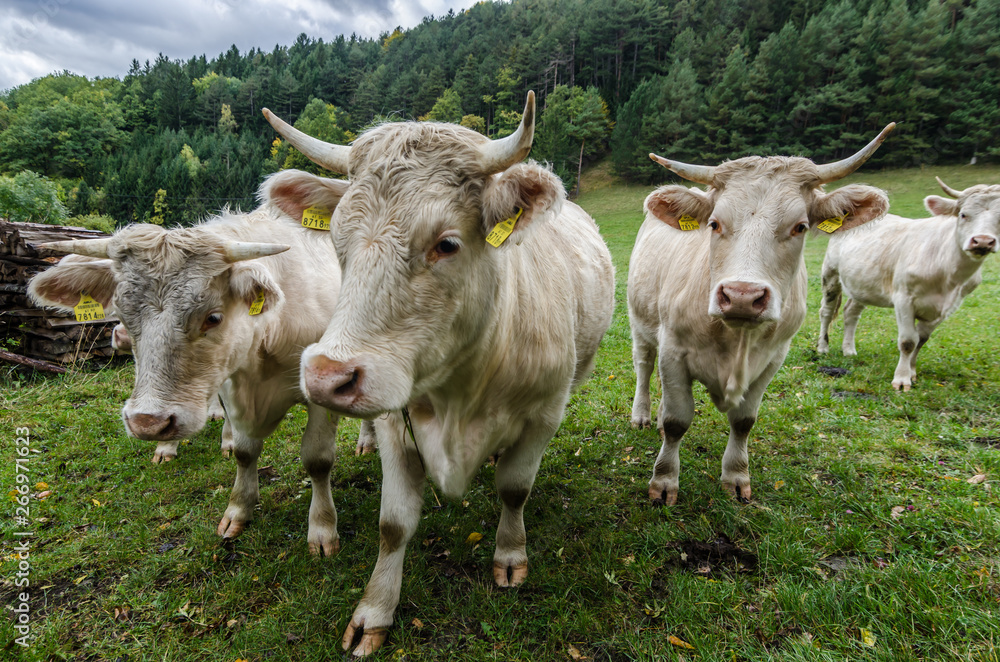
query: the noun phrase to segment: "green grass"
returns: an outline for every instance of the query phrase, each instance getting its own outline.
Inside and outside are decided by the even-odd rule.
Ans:
[[[749,446],[755,498],[746,506],[725,498],[717,483],[728,427],[701,387],[696,388],[697,416],[682,445],[681,495],[676,507],[652,508],[644,496],[658,442],[656,431],[633,431],[628,424],[634,383],[624,289],[628,258],[649,188],[605,183],[580,198],[602,227],[618,268],[618,308],[591,380],[574,395],[564,425],[548,449],[525,513],[531,570],[524,587],[504,591],[492,586],[491,559],[499,509],[491,467],[485,467],[464,500],[437,502],[428,489],[424,518],[408,550],[396,625],[378,659],[620,660],[998,660],[1000,645],[1000,436],[996,331],[1000,317],[1000,260],[987,261],[983,284],[935,334],[919,358],[919,380],[910,394],[895,393],[890,384],[897,355],[892,312],[869,308],[859,325],[857,358],[840,356],[840,323],[834,326],[831,355],[817,356],[819,273],[825,240],[811,236],[807,246],[810,315],[767,394]],[[306,416],[297,408],[264,447],[261,506],[254,522],[236,543],[222,546],[213,531],[228,499],[235,466],[218,453],[219,423],[213,423],[166,465],[151,465],[152,444],[125,437],[118,412],[132,384],[130,365],[17,382],[12,374],[0,401],[2,486],[13,488],[14,428],[32,428],[31,481],[45,481],[54,495],[31,503],[31,603],[35,644],[21,652],[8,619],[0,619],[0,648],[6,656],[28,660],[315,660],[341,657],[340,638],[377,558],[380,471],[377,456],[353,457],[356,421],[341,425],[333,482],[343,549],[336,558],[311,558],[305,543],[309,488],[297,459],[297,440]],[[887,188],[895,208],[916,215],[938,172],[953,187],[1000,179],[1000,168],[944,169],[863,173],[853,178]],[[14,605],[13,506],[8,500],[0,562],[0,605]],[[820,366],[843,366],[850,374],[836,379],[817,371]],[[485,534],[477,546],[465,542],[472,531]],[[980,472],[990,476],[984,485],[966,482]],[[689,643],[693,650],[670,644],[670,635]]]

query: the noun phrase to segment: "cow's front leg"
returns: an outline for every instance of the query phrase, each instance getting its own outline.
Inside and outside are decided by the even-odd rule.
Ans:
[[[151,462],[155,464],[170,462],[177,457],[177,451],[180,440],[170,440],[168,441],[159,441],[153,455]]]
[[[657,426],[661,437],[661,447],[655,462],[652,477],[649,484],[648,495],[654,505],[672,505],[676,503],[679,486],[679,449],[682,438],[691,424],[694,413],[694,401],[691,388],[691,380],[683,360],[672,356],[669,351],[663,351],[661,344],[659,371],[663,394],[659,409]]]
[[[916,322],[916,328],[918,336],[918,343],[910,357],[910,374],[911,380],[915,380],[917,375],[915,367],[917,356],[920,351],[929,339],[930,336],[937,325],[921,321]]]
[[[324,408],[314,404],[307,403],[308,418],[301,445],[301,461],[312,482],[312,496],[309,513],[308,534],[307,538],[310,552],[315,555],[331,556],[339,551],[340,546],[337,528],[337,515],[331,492],[330,476],[336,457],[336,431],[339,418]]]
[[[842,343],[842,353],[846,356],[855,356],[857,353],[855,345],[855,334],[858,323],[865,306],[852,299],[848,299],[844,305],[843,312],[843,323],[844,327]]]
[[[362,455],[377,452],[377,441],[374,422],[367,420],[362,420],[356,447],[355,455]]]
[[[747,443],[750,432],[756,420],[763,394],[784,360],[784,353],[781,358],[769,364],[764,371],[750,386],[741,403],[727,412],[730,428],[730,433],[722,461],[722,471],[720,479],[723,490],[743,502],[748,501],[751,495],[751,489]]]
[[[234,454],[237,464],[236,478],[228,505],[216,533],[226,539],[238,537],[252,517],[253,510],[259,498],[257,467],[257,461],[262,448],[263,439],[252,437],[233,427]],[[226,425],[230,424],[227,418]]]
[[[526,536],[523,520],[523,508],[532,488],[545,447],[557,430],[562,408],[555,424],[533,424],[528,426],[518,443],[504,451],[497,460],[496,479],[497,490],[502,503],[501,515],[497,531],[493,570],[494,578],[499,587],[512,587],[523,583],[528,573],[528,560],[526,552]]]
[[[901,298],[893,301],[898,329],[898,336],[897,343],[900,355],[894,375],[892,385],[895,390],[910,391],[915,374],[912,370],[911,359],[915,362],[915,354],[921,339],[916,327],[915,315],[910,301]]]
[[[652,423],[651,412],[650,387],[650,379],[655,365],[656,353],[657,348],[655,342],[651,342],[642,332],[636,329],[637,322],[632,321],[632,332],[633,346],[632,353],[633,363],[637,378],[633,402],[631,424],[633,428],[640,429],[650,427]]]
[[[423,498],[424,474],[421,460],[412,441],[404,439],[402,421],[399,415],[394,414],[377,421],[376,425],[383,476],[379,529],[380,535],[379,556],[361,602],[355,610],[347,627],[342,641],[344,650],[353,649],[353,656],[360,657],[369,655],[381,647],[387,636],[387,628],[392,625],[395,608],[398,604],[402,578],[402,570],[406,545],[418,527]]]

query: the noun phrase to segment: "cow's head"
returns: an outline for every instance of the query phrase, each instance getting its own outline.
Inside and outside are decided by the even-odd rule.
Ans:
[[[327,144],[300,133],[265,110],[270,123],[306,155],[330,170],[349,174],[351,185],[333,214],[331,229],[342,268],[342,285],[335,313],[322,340],[304,350],[302,362],[302,388],[312,401],[349,416],[366,417],[401,408],[415,398],[444,385],[453,373],[485,366],[468,366],[469,355],[492,318],[500,288],[513,288],[517,275],[500,270],[506,253],[531,234],[532,227],[556,215],[566,195],[560,181],[549,171],[532,164],[520,164],[530,151],[534,124],[534,94],[529,93],[521,124],[513,135],[495,141],[455,124],[409,122],[384,124],[362,134],[351,147]],[[485,241],[495,225],[518,215],[511,236],[497,248]]]
[[[707,190],[671,185],[656,189],[644,202],[648,214],[679,230],[710,232],[711,287],[707,313],[733,327],[746,328],[780,320],[784,296],[788,295],[803,259],[805,233],[818,226],[834,232],[855,227],[885,214],[889,201],[883,192],[870,186],[850,185],[826,194],[821,185],[841,178],[854,171],[871,156],[895,125],[891,124],[860,152],[837,163],[819,165],[800,157],[746,157],[713,167],[681,163],[650,154],[652,159],[686,179],[708,185]]]
[[[936,178],[944,191],[954,199],[950,199],[932,195],[925,198],[925,205],[932,214],[956,217],[955,239],[960,249],[974,259],[982,259],[998,250],[998,235],[1000,235],[1000,185],[976,185],[961,191],[949,187],[940,178]]]
[[[99,258],[82,261],[72,255],[34,278],[29,289],[34,301],[70,311],[84,291],[117,314],[121,323],[114,330],[114,342],[118,347],[129,346],[135,357],[135,385],[122,413],[127,432],[137,438],[162,441],[182,438],[197,433],[207,421],[209,404],[213,403],[222,384],[251,346],[265,352],[267,342],[249,316],[250,309],[263,295],[258,320],[279,316],[287,295],[278,285],[273,269],[289,257],[276,255],[288,250],[289,245],[230,240],[214,233],[212,224],[168,230],[155,225],[140,224],[124,227],[111,237],[97,240],[48,243],[47,248]],[[320,179],[305,173],[289,171],[274,175],[262,190],[265,204],[267,190]]]

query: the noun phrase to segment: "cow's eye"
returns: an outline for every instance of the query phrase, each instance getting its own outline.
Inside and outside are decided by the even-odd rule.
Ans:
[[[808,223],[804,222],[800,222],[793,228],[792,235],[797,236],[804,233],[808,231],[809,227]]]
[[[965,212],[961,212],[958,217],[962,220],[966,220],[968,217],[968,216]]]
[[[719,232],[721,229],[721,224],[715,219],[713,218],[708,221],[708,227],[714,232]]]
[[[449,256],[458,252],[461,246],[459,242],[453,238],[447,237],[438,242],[434,249],[435,253],[439,256]]]
[[[201,332],[205,332],[220,325],[223,320],[223,314],[216,312],[208,315],[205,319],[201,327]]]

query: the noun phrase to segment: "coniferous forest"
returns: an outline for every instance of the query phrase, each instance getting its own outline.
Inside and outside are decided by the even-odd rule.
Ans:
[[[538,94],[539,112],[532,158],[549,162],[571,190],[582,167],[609,155],[616,176],[647,185],[668,175],[646,157],[651,150],[680,160],[713,163],[750,154],[800,154],[823,162],[852,153],[891,120],[900,126],[880,152],[880,163],[901,166],[1000,159],[1000,0],[515,0],[482,2],[467,11],[426,18],[418,27],[369,39],[340,35],[300,35],[294,44],[178,60],[135,61],[120,77],[91,79],[64,71],[0,93],[0,215],[16,220],[90,223],[99,227],[138,221],[186,225],[228,204],[250,209],[262,177],[283,167],[317,168],[278,140],[260,113],[265,106],[307,133],[332,142],[346,142],[375,122],[417,119],[457,122],[495,138],[516,128],[528,89]]]

